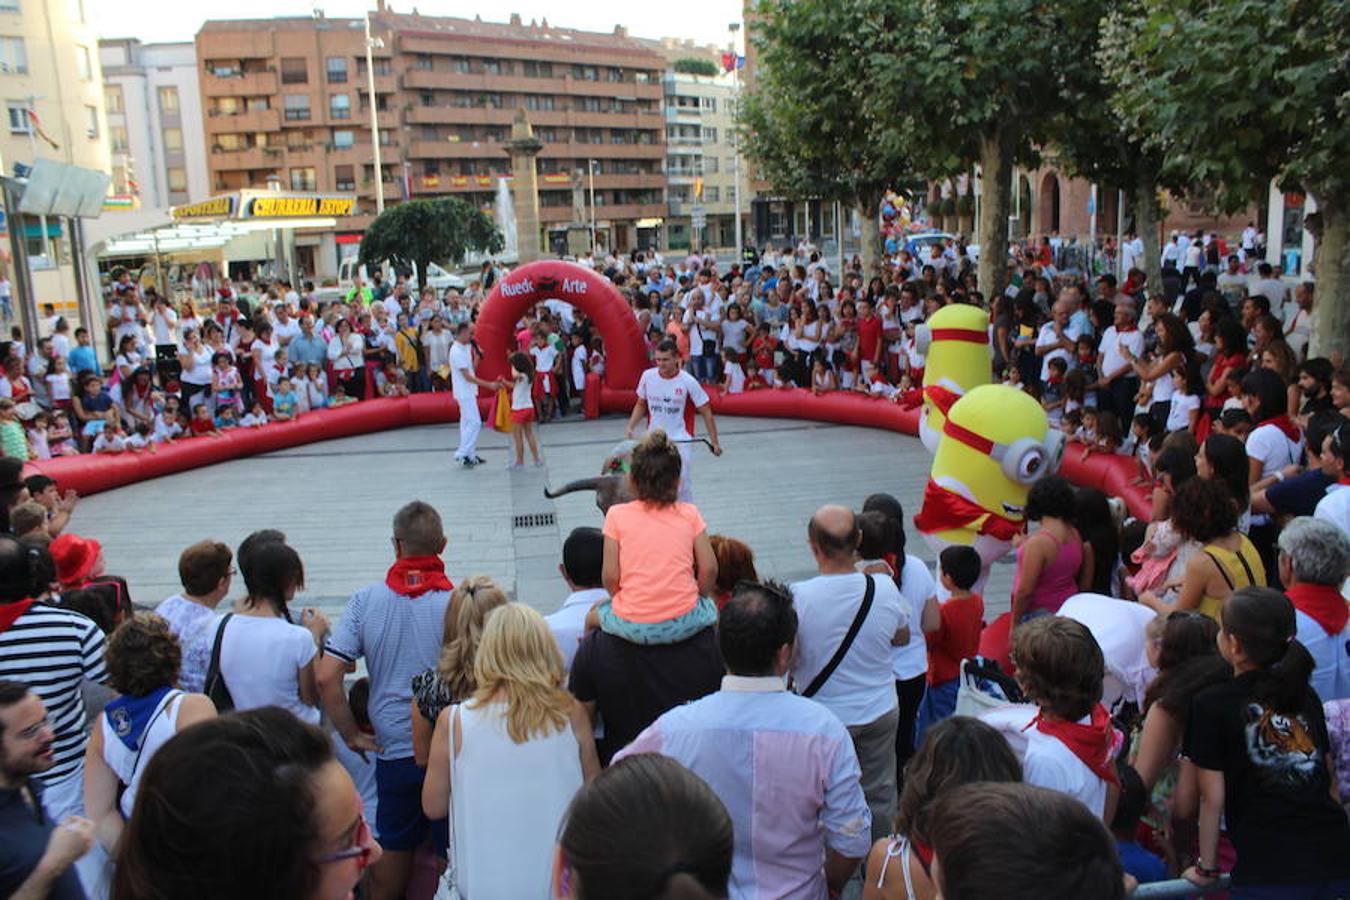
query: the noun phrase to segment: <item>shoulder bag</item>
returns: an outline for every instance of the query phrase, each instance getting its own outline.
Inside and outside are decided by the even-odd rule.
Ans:
[[[234,709],[234,702],[223,677],[220,666],[220,661],[224,630],[234,613],[227,613],[223,618],[217,630],[204,683],[204,692],[212,701],[218,712],[227,712]]]
[[[801,696],[810,698],[820,690],[841,663],[855,640],[872,606],[875,592],[875,583],[871,574],[865,574],[866,585],[861,604],[849,628],[834,655],[802,692]]]

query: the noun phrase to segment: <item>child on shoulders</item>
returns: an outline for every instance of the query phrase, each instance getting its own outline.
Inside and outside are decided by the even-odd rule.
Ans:
[[[678,448],[660,428],[650,432],[633,450],[628,478],[635,500],[612,506],[605,516],[602,581],[611,598],[596,605],[588,617],[588,626],[596,624],[607,633],[638,644],[670,644],[682,641],[717,623],[717,609],[711,598],[716,583],[717,563],[704,520],[694,504],[678,501],[682,464]]]

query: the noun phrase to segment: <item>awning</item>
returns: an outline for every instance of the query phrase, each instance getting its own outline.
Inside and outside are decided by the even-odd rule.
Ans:
[[[660,227],[663,223],[663,219],[658,217],[656,218],[649,218],[639,219],[636,224],[636,227],[640,229],[649,228],[655,228]]]
[[[355,194],[330,194],[245,190],[216,196],[203,201],[172,207],[169,213],[174,222],[264,219],[268,220],[347,217],[357,214]]]
[[[156,253],[217,249],[238,237],[259,231],[284,230],[306,228],[333,228],[338,220],[333,218],[295,218],[280,220],[263,219],[210,221],[181,221],[161,226],[109,237],[98,254],[98,258],[146,256]]]

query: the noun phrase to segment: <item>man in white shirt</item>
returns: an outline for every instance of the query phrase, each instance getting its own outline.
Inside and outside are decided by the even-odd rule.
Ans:
[[[448,362],[451,372],[452,392],[459,407],[459,423],[460,441],[454,457],[464,468],[469,469],[486,461],[477,455],[476,444],[482,429],[482,419],[477,400],[478,387],[495,388],[500,387],[500,383],[479,379],[474,370],[472,341],[473,333],[473,324],[463,323],[456,327],[455,339],[449,349]]]
[[[1042,382],[1049,381],[1049,361],[1054,358],[1062,358],[1071,366],[1079,331],[1071,322],[1073,310],[1071,301],[1066,298],[1058,299],[1052,309],[1052,320],[1041,327],[1035,346],[1035,352],[1042,362],[1040,377]]]
[[[1241,248],[1249,258],[1255,254],[1257,243],[1258,232],[1253,223],[1249,223],[1247,227],[1243,230],[1241,237]]]
[[[1337,525],[1345,534],[1350,534],[1350,461],[1346,450],[1350,448],[1350,426],[1342,425],[1326,439],[1323,457],[1324,463],[1329,460],[1332,466],[1331,473],[1339,480],[1329,486],[1324,497],[1316,505],[1314,517]]]
[[[1129,359],[1121,351],[1127,348],[1135,359],[1142,357],[1144,348],[1143,337],[1136,324],[1136,312],[1133,302],[1127,299],[1115,305],[1113,325],[1104,331],[1099,345],[1098,362],[1099,381],[1097,387],[1099,394],[1099,407],[1113,409],[1123,425],[1131,419],[1139,383]],[[1109,403],[1102,402],[1109,398]]]
[[[1174,232],[1170,241],[1163,248],[1161,252],[1161,264],[1163,268],[1171,267],[1179,270],[1182,257],[1182,250],[1179,242],[1181,238]]]
[[[1227,260],[1227,269],[1218,275],[1217,280],[1218,289],[1228,302],[1232,310],[1236,311],[1247,294],[1248,281],[1247,276],[1241,272],[1241,261],[1237,255],[1230,255]]]
[[[571,532],[563,544],[562,562],[559,570],[570,592],[559,609],[546,618],[564,659],[564,669],[570,671],[580,641],[585,631],[585,619],[591,608],[598,602],[608,599],[608,594],[602,586],[603,535],[600,529],[592,527],[578,527]]]
[[[285,347],[301,334],[301,329],[298,320],[291,316],[289,307],[285,305],[276,306],[273,328],[273,334],[279,345]]]
[[[1252,280],[1248,289],[1248,296],[1265,296],[1269,302],[1271,313],[1283,322],[1285,318],[1284,313],[1284,307],[1288,294],[1288,286],[1283,280],[1275,276],[1273,267],[1268,262],[1261,262],[1257,268],[1257,276]]]
[[[1315,666],[1309,682],[1323,702],[1350,698],[1350,656],[1346,650],[1350,627],[1341,586],[1350,571],[1350,535],[1330,523],[1312,517],[1297,517],[1286,523],[1278,538],[1278,566],[1281,583],[1285,585],[1285,594],[1296,610],[1296,637],[1312,656]]]
[[[625,437],[632,438],[638,422],[647,416],[649,430],[661,428],[679,447],[683,463],[679,496],[682,501],[692,502],[691,450],[693,421],[690,407],[702,417],[714,455],[720,456],[722,452],[708,394],[693,376],[680,368],[678,349],[674,341],[667,338],[658,344],[654,357],[657,367],[644,371],[637,388],[637,400],[627,425]]]
[[[898,701],[891,670],[892,647],[907,645],[910,635],[905,604],[892,578],[859,574],[854,567],[860,534],[855,514],[845,506],[827,505],[818,510],[808,526],[808,541],[820,575],[790,586],[799,620],[797,652],[792,671],[797,690],[831,710],[848,729],[862,770],[862,785],[871,812],[873,840],[888,835],[896,807],[896,761],[895,742],[898,725]],[[860,615],[861,624],[836,667],[826,672]],[[861,615],[870,582],[871,606]]]

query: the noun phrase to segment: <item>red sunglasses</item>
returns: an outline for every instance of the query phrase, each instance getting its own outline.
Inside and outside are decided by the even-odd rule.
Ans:
[[[318,857],[315,862],[321,864],[326,864],[353,859],[357,861],[358,870],[363,870],[370,865],[370,859],[376,849],[376,845],[372,831],[364,816],[363,808],[359,814],[354,845],[348,848]]]

